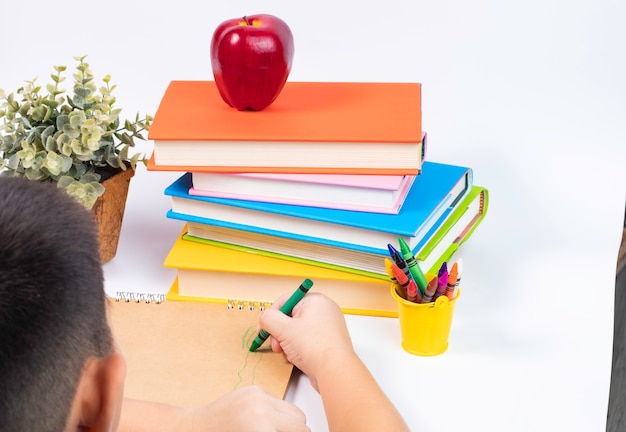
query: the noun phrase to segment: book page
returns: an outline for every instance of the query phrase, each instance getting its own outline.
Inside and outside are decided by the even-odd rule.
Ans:
[[[249,347],[257,332],[259,310],[229,309],[222,304],[170,301],[148,303],[110,299],[109,310],[114,336],[127,363],[127,376],[125,388],[125,397],[167,403],[185,407],[195,407],[204,405],[229,392],[248,385],[258,385],[280,398],[284,398],[293,368],[284,358],[282,354],[273,353],[267,343],[254,353],[249,352]]]

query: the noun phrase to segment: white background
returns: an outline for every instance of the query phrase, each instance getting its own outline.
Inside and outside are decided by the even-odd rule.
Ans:
[[[85,54],[97,78],[111,73],[123,116],[154,112],[170,79],[212,79],[208,47],[213,29],[224,19],[255,13],[272,13],[286,20],[294,33],[296,52],[290,81],[407,81],[423,83],[423,125],[429,136],[428,160],[473,167],[476,184],[489,187],[491,200],[487,217],[464,249],[463,295],[458,303],[447,353],[433,358],[414,357],[401,350],[397,320],[347,316],[355,347],[414,431],[478,430],[601,431],[605,424],[611,364],[615,264],[623,220],[626,187],[626,48],[626,3],[618,0],[582,1],[537,0],[517,1],[329,1],[303,2],[268,0],[264,2],[165,1],[3,1],[0,7],[0,87],[9,92],[35,76],[44,85],[54,65],[74,66],[73,56]],[[105,266],[107,290],[166,291],[175,274],[161,266],[182,224],[164,217],[169,204],[162,190],[177,174],[148,172],[142,166],[132,182],[118,256]],[[326,430],[322,405],[304,376],[291,385],[288,397],[304,409],[314,432]],[[140,149],[150,151],[151,143],[144,143]]]

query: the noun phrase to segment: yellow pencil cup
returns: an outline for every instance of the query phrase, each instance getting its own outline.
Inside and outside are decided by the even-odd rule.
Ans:
[[[437,298],[435,302],[420,304],[403,299],[396,291],[396,287],[391,285],[391,294],[398,304],[398,316],[401,333],[402,346],[404,350],[412,354],[422,356],[434,356],[444,353],[448,347],[448,341],[456,302],[461,294],[458,289],[456,295],[451,301],[444,295]]]

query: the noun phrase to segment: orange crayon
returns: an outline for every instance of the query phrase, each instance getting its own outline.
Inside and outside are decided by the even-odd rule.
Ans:
[[[457,292],[460,285],[461,277],[463,270],[463,265],[462,258],[459,258],[456,263],[458,265],[457,275],[458,274],[456,281],[455,286],[454,296]]]
[[[445,293],[447,297],[451,300],[454,298],[454,294],[458,275],[458,265],[455,261],[449,273],[447,285]]]
[[[420,303],[428,303],[432,301],[433,295],[434,295],[438,285],[438,278],[434,277],[428,284],[423,297]]]

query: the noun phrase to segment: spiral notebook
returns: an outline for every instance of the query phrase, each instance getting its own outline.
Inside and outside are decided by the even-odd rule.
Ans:
[[[152,295],[123,293],[109,300],[111,324],[115,338],[127,362],[127,377],[125,387],[125,397],[171,404],[184,407],[202,406],[229,392],[248,385],[258,385],[279,398],[284,398],[293,368],[282,355],[271,352],[267,344],[254,353],[249,352],[249,347],[256,334],[259,313],[267,305],[236,302],[229,305],[165,300],[165,295]]]

